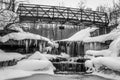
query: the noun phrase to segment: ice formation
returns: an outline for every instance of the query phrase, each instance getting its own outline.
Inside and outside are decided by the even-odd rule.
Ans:
[[[57,47],[58,47],[58,44],[45,37],[35,34],[27,32],[12,32],[14,33],[10,33],[4,36],[0,37],[0,42],[6,42],[10,39],[17,40],[32,39],[37,40],[42,40],[46,41],[51,45]],[[19,37],[18,38],[18,36],[19,36]]]

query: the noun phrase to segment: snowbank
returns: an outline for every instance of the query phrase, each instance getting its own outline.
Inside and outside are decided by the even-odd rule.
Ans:
[[[25,77],[33,75],[31,74],[33,73],[26,71],[13,69],[10,69],[4,68],[6,69],[0,69],[0,80],[5,80],[15,78]]]
[[[4,80],[18,78],[31,76],[35,74],[50,74],[50,75],[54,74],[53,71],[53,70],[39,71],[29,71],[19,70],[12,68],[3,68],[5,69],[0,69],[0,80]]]
[[[80,30],[80,31],[74,34],[74,35],[67,39],[59,40],[62,41],[81,41],[85,38],[90,36],[90,32],[92,32],[96,30],[97,29],[99,28],[93,27],[88,27],[88,28]]]
[[[19,53],[7,52],[3,52],[5,51],[0,50],[0,61],[6,61],[16,59],[18,60],[19,59],[26,57],[26,55],[23,55]]]
[[[118,25],[117,28],[113,29],[110,33],[98,36],[94,37],[87,37],[82,41],[85,42],[102,42],[103,43],[108,40],[114,40],[118,38],[119,36],[120,38],[120,25]]]
[[[120,62],[119,64],[120,60],[120,57],[115,57],[117,58],[113,57],[99,57],[92,59],[88,62],[86,62],[86,66],[91,68],[91,65],[94,65],[94,67],[97,71],[101,66],[106,66],[108,68],[115,71],[120,71]],[[93,66],[92,67],[93,69]]]
[[[23,61],[19,61],[15,67],[15,69],[25,70],[26,71],[30,71],[43,70],[49,70],[50,69],[55,70],[55,68],[50,61],[42,60],[21,60]]]

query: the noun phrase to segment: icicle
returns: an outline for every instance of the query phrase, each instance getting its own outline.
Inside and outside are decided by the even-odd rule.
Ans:
[[[30,38],[29,46],[30,44],[31,46],[32,41]]]
[[[26,52],[28,52],[28,40],[25,40]]]
[[[35,44],[37,48],[37,42],[39,41],[35,40]]]
[[[23,41],[21,40],[20,40],[20,44],[21,46]]]
[[[40,42],[39,47],[40,53],[42,50],[42,44]]]

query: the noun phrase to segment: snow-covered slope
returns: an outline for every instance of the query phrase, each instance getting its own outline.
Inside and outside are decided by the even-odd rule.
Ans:
[[[117,39],[120,35],[120,29],[118,28],[115,29],[110,32],[110,33],[98,36],[94,37],[88,37],[83,40],[83,42],[102,42],[103,43],[108,40],[113,40]]]
[[[120,24],[116,27],[118,28],[113,29],[110,33],[98,36],[94,37],[88,37],[84,38],[83,42],[102,42],[103,43],[108,40],[114,40],[118,38],[119,36],[120,38]],[[120,21],[120,19],[118,19],[118,24]],[[111,21],[110,26],[112,23]]]
[[[69,38],[67,39],[59,40],[62,41],[81,41],[85,38],[90,36],[90,32],[92,32],[96,30],[97,29],[99,28],[93,27],[89,27],[85,29],[83,29],[79,31]]]

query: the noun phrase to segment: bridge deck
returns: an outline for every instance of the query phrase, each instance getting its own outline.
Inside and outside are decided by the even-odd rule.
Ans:
[[[32,22],[39,21],[45,21],[50,23],[53,22],[59,22],[63,24],[67,23],[71,23],[75,25],[79,25],[82,22],[89,23],[98,24],[107,25],[109,22],[107,14],[103,12],[91,11],[83,10],[76,8],[63,7],[55,6],[38,5],[30,4],[20,4],[18,9],[17,12],[18,13],[20,17],[20,21],[34,21]]]

